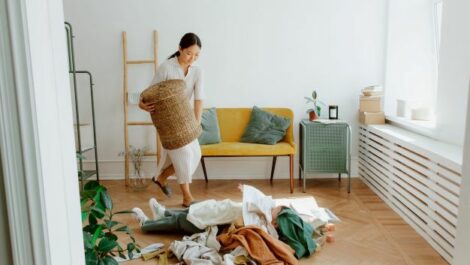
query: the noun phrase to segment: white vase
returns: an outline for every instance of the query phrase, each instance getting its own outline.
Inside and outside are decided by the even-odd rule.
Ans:
[[[403,117],[406,118],[410,117],[410,109],[407,101],[402,99],[397,99],[397,111],[396,115],[399,117]]]

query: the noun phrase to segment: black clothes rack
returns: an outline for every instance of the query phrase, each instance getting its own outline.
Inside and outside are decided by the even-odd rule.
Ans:
[[[70,23],[65,22],[65,26],[67,42],[69,69],[72,79],[72,84],[74,96],[75,109],[76,129],[77,130],[76,134],[78,145],[78,147],[76,151],[78,167],[78,176],[80,183],[80,189],[83,190],[84,183],[87,179],[96,175],[96,179],[99,183],[99,177],[98,154],[96,140],[96,132],[95,113],[93,93],[93,86],[94,86],[92,74],[88,71],[82,70],[77,70],[75,66],[75,57],[73,41],[74,36],[72,27]],[[88,76],[91,102],[92,125],[93,133],[93,145],[89,147],[83,148],[80,133],[80,120],[78,98],[77,75],[84,74]],[[95,170],[83,170],[83,161],[85,158],[84,154],[92,150],[94,151],[95,161]]]

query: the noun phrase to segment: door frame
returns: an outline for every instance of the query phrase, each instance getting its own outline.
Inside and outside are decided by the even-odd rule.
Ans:
[[[73,129],[72,104],[70,93],[62,0],[0,0],[0,146],[1,158],[13,264],[84,264],[83,241],[81,229],[80,209]]]

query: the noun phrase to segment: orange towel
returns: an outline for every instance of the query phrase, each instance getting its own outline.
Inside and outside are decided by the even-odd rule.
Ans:
[[[297,265],[298,261],[294,255],[294,251],[291,247],[275,238],[270,235],[257,226],[247,226],[236,229],[232,226],[227,233],[223,233],[217,237],[223,247],[222,250],[231,250],[240,245],[244,247],[252,258],[257,261],[262,265],[282,265],[286,264],[291,265]]]

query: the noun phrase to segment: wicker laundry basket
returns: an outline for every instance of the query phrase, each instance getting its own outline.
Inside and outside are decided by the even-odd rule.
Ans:
[[[185,83],[183,80],[167,80],[151,86],[142,92],[143,103],[155,103],[155,111],[151,114],[152,120],[156,128],[164,148],[171,150],[180,148],[188,144],[197,138],[201,132],[201,127],[197,122],[189,101],[184,93]]]

